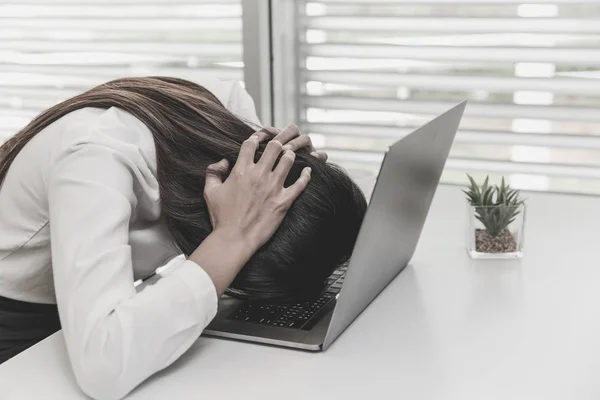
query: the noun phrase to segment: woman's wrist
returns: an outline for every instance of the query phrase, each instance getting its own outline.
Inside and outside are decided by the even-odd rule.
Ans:
[[[247,236],[238,231],[231,231],[224,229],[219,229],[217,228],[211,233],[207,239],[210,238],[214,243],[218,243],[223,249],[227,249],[227,251],[237,254],[240,258],[244,260],[244,265],[258,249]]]
[[[196,263],[207,272],[214,284],[218,295],[220,296],[236,277],[239,272],[252,256],[256,250],[254,246],[242,236],[234,232],[230,232],[223,230],[215,230],[206,238],[188,259]]]

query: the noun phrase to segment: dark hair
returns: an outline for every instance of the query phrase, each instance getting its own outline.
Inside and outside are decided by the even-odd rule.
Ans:
[[[227,110],[211,92],[199,85],[182,79],[162,77],[118,79],[99,86],[48,109],[0,147],[0,185],[4,179],[12,162],[20,151],[38,132],[68,113],[86,107],[104,108],[117,107],[128,112],[143,122],[153,134],[156,149],[158,182],[163,216],[176,245],[188,257],[212,230],[207,207],[203,196],[204,180],[207,166],[226,157],[233,166],[242,143],[256,130]],[[234,296],[255,299],[280,299],[315,293],[322,289],[325,281],[335,268],[348,260],[367,206],[364,195],[354,182],[341,170],[332,164],[323,162],[304,151],[298,151],[294,165],[288,177],[287,185],[296,180],[304,166],[312,167],[312,178],[308,187],[294,203],[280,227],[269,241],[254,254],[235,279],[228,293]],[[263,143],[257,153],[257,160],[265,149]]]

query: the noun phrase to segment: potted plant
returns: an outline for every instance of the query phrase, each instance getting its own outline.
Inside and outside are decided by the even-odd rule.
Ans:
[[[471,176],[467,175],[471,185],[464,191],[467,197],[469,206],[468,213],[469,220],[468,229],[468,252],[472,258],[521,258],[523,254],[523,236],[525,221],[525,202],[520,196],[520,191],[510,188],[503,177],[500,185],[490,185],[488,176],[480,186]]]

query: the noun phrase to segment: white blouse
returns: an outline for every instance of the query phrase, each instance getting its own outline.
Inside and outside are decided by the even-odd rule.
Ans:
[[[171,364],[191,346],[217,312],[217,298],[214,284],[200,266],[179,256],[161,218],[154,141],[151,133],[141,121],[117,108],[103,109],[87,108],[69,114],[47,127],[30,141],[13,162],[0,191],[0,296],[28,302],[57,303],[67,349],[75,375],[82,389],[90,396],[99,399],[121,398],[148,377]],[[207,79],[199,83],[214,93],[228,109],[239,116],[259,124],[253,101],[238,83]],[[134,282],[168,263],[167,273],[154,284],[134,288]]]

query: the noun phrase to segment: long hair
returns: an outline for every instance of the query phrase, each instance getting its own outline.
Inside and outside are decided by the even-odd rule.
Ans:
[[[6,176],[13,161],[32,138],[45,128],[68,113],[87,107],[106,109],[116,107],[129,113],[145,124],[153,135],[156,150],[157,170],[162,214],[175,245],[188,257],[212,231],[207,205],[203,196],[206,167],[226,157],[233,166],[242,143],[256,130],[227,110],[211,92],[199,85],[182,79],[161,77],[119,79],[101,85],[52,107],[42,113],[0,147],[0,186]],[[332,270],[349,259],[366,207],[366,201],[361,191],[343,171],[331,164],[323,162],[303,151],[299,151],[285,185],[296,180],[304,167],[309,166],[313,169],[311,182],[305,191],[292,206],[278,230],[268,242],[254,254],[235,279],[227,293],[235,296],[252,299],[281,299],[319,292]],[[265,149],[263,143],[257,152],[257,160]]]

